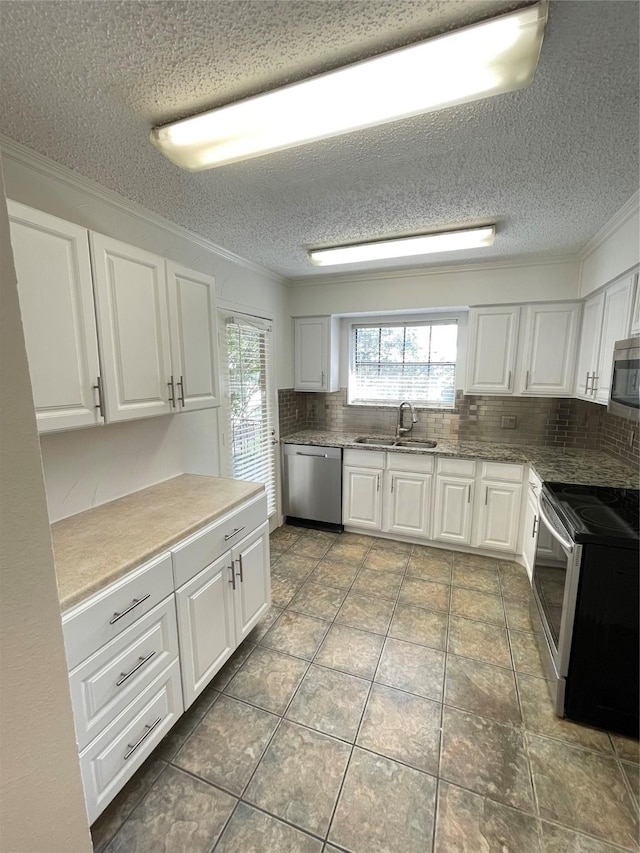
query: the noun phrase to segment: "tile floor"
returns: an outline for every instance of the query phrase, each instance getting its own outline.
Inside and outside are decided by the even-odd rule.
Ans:
[[[271,536],[273,605],[269,613],[92,828],[96,853],[210,853],[386,853],[605,853],[638,849],[638,742],[557,719],[552,712],[528,614],[529,586],[523,569],[516,564],[352,534],[334,535],[284,526]]]

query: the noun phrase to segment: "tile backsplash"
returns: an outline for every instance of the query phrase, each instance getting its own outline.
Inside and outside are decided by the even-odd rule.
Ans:
[[[418,409],[418,422],[414,425],[413,434],[417,437],[482,441],[604,450],[623,461],[638,464],[640,460],[638,425],[607,413],[605,408],[597,404],[568,398],[534,398],[464,395],[459,390],[456,395],[456,406],[454,410]],[[306,393],[285,389],[279,391],[280,436],[302,429],[389,434],[396,432],[397,408],[346,405],[346,388],[334,393]],[[503,418],[515,418],[515,428],[507,429],[502,426]]]

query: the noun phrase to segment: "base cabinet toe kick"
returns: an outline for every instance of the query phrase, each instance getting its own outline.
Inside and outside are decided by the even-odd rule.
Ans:
[[[63,613],[62,617],[76,734],[89,823],[93,823],[265,614],[271,603],[269,541],[266,498],[262,493],[209,524]]]

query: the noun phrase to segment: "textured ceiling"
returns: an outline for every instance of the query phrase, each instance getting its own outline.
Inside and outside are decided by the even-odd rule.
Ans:
[[[577,252],[638,188],[639,5],[626,0],[552,1],[538,72],[529,89],[195,174],[181,171],[162,157],[147,141],[151,127],[525,4],[485,0],[166,0],[159,2],[32,2],[0,2],[0,127],[5,134],[234,252],[291,278],[341,270],[312,268],[305,255],[308,248],[496,221],[497,239],[492,249],[434,256],[427,263],[570,254]],[[351,266],[350,271],[383,267],[381,263]]]

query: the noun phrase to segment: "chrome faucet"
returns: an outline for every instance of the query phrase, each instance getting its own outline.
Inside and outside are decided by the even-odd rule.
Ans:
[[[402,435],[411,431],[414,425],[417,421],[417,415],[414,407],[412,403],[408,401],[403,401],[399,404],[398,411],[398,417],[396,431],[396,438],[398,438]],[[409,427],[403,427],[403,407],[409,407],[411,414],[411,423]]]

